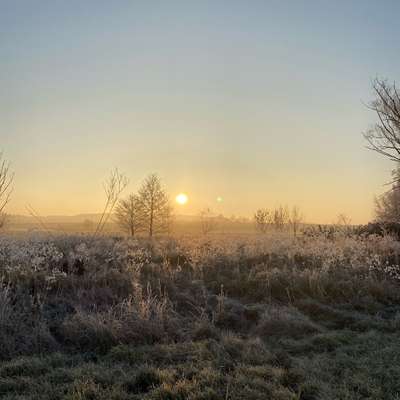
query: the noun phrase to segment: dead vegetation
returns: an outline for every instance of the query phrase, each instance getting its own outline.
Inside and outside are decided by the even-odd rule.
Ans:
[[[399,242],[388,236],[348,236],[339,231],[334,237],[271,237],[265,234],[251,239],[230,237],[220,240],[210,237],[154,240],[80,236],[1,238],[0,255],[1,274],[0,311],[0,392],[2,398],[83,399],[262,399],[267,395],[272,399],[325,399],[348,398],[395,399],[400,371],[396,366],[400,309],[399,280]],[[377,362],[378,351],[383,358]]]

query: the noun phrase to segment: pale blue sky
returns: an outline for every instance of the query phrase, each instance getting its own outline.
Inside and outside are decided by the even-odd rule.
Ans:
[[[372,99],[371,80],[377,75],[392,80],[399,79],[400,51],[400,3],[396,1],[142,1],[0,1],[0,144],[16,171],[14,197],[9,211],[23,213],[28,202],[43,214],[94,212],[102,208],[102,181],[112,167],[117,166],[130,177],[130,190],[135,190],[147,172],[159,172],[172,196],[181,191],[188,192],[190,203],[176,212],[193,213],[206,204],[226,214],[250,215],[257,207],[298,203],[309,221],[331,222],[341,212],[351,215],[354,222],[365,222],[372,216],[373,196],[381,192],[393,165],[367,150],[361,134],[375,119],[362,103]],[[221,205],[215,202],[217,195],[224,197]]]

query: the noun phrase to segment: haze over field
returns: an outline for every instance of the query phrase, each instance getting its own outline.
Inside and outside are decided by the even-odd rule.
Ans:
[[[252,216],[256,207],[298,204],[309,222],[332,222],[340,212],[351,215],[353,223],[365,223],[371,219],[374,195],[382,192],[393,165],[364,148],[365,142],[361,134],[377,118],[362,104],[372,99],[370,81],[377,75],[396,78],[400,58],[399,2],[387,0],[385,8],[373,1],[306,1],[202,2],[70,1],[12,2],[1,3],[0,20],[0,94],[1,144],[16,173],[13,197],[7,212],[26,215],[25,205],[30,204],[42,215],[66,215],[101,212],[104,198],[101,183],[115,165],[130,178],[129,190],[134,191],[149,172],[158,172],[173,198],[181,192],[190,196],[187,204],[176,207],[179,214],[194,215],[207,205],[219,213]]]

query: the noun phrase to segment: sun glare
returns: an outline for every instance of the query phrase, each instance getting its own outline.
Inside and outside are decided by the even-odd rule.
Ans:
[[[183,205],[187,203],[188,201],[188,197],[185,193],[181,193],[176,196],[176,202],[179,204]]]

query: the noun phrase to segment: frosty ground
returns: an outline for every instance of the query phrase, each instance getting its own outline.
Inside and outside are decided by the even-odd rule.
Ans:
[[[398,399],[400,392],[400,278],[400,242],[389,236],[363,235],[336,232],[332,235],[301,236],[293,239],[289,234],[166,238],[153,240],[116,237],[64,236],[35,235],[16,238],[3,236],[0,241],[0,397],[6,399],[302,399]]]

